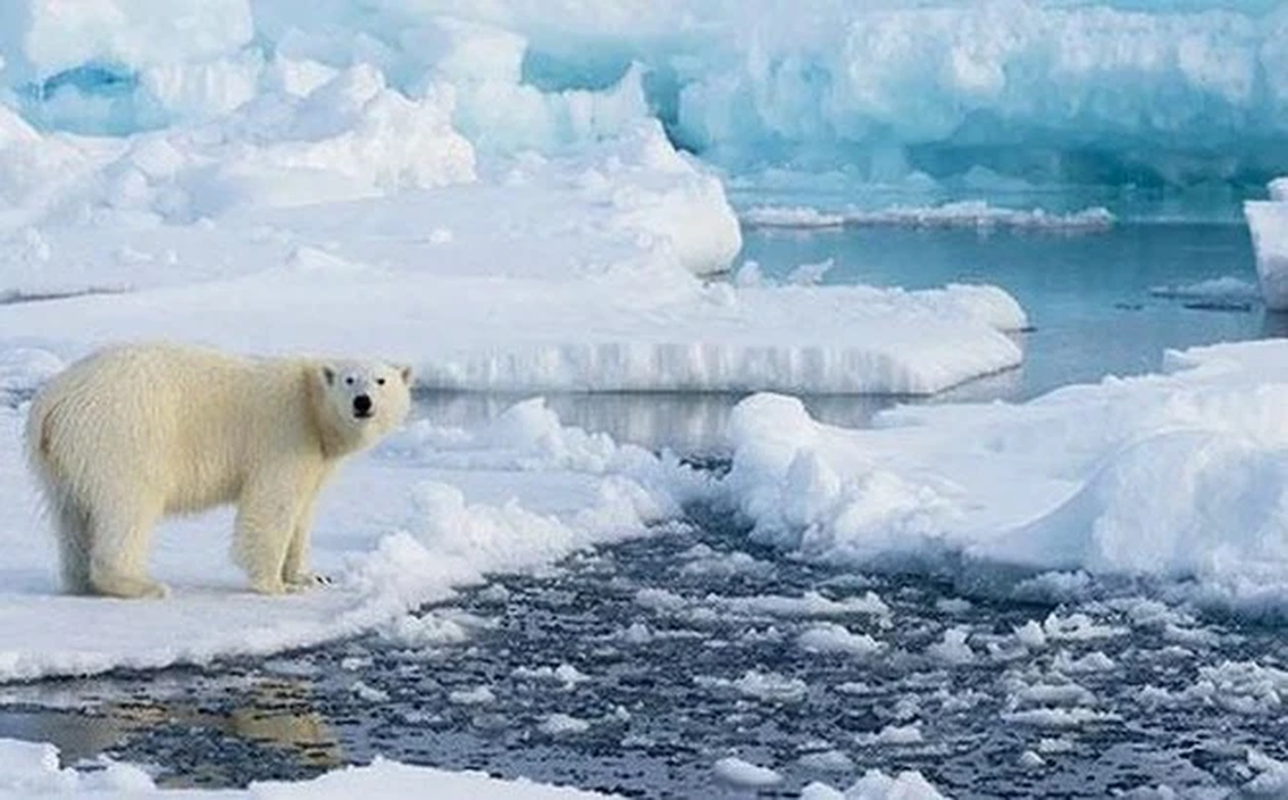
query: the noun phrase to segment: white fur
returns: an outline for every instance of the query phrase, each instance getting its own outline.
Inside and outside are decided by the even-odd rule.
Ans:
[[[168,589],[147,576],[151,534],[159,519],[230,503],[237,505],[233,555],[259,593],[276,593],[305,587],[320,580],[308,571],[308,548],[314,500],[342,457],[371,445],[403,421],[408,411],[410,371],[381,363],[298,359],[246,359],[182,345],[140,344],[108,348],[75,363],[51,380],[32,402],[27,425],[28,459],[41,484],[57,531],[63,581],[68,591],[125,597],[164,596]],[[357,418],[354,399],[365,394],[372,400],[371,417]]]

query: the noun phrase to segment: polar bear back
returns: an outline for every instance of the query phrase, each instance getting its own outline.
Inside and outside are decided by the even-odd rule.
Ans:
[[[312,382],[316,364],[304,359],[247,359],[193,347],[156,344],[109,348],[77,363],[51,381],[35,402],[48,407],[33,409],[32,419],[43,420],[42,431],[32,431],[33,441],[73,493],[91,498],[120,497],[121,488],[110,485],[120,476],[129,479],[131,493],[143,493],[165,513],[191,512],[234,501],[253,473],[285,458],[300,470],[323,470],[326,462]]]

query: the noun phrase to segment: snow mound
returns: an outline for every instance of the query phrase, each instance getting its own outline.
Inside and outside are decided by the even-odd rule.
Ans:
[[[731,417],[729,434],[735,446],[734,464],[717,491],[751,524],[752,537],[818,559],[866,564],[953,565],[990,574],[987,569],[1023,567],[1023,575],[1058,570],[1139,577],[1162,583],[1205,603],[1283,609],[1288,598],[1288,469],[1288,426],[1279,410],[1288,400],[1288,344],[1271,341],[1204,348],[1168,355],[1168,373],[1061,389],[1028,403],[899,408],[877,416],[875,430],[844,430],[814,422],[796,399],[764,394],[745,399]],[[1049,623],[1042,639],[1066,636],[1065,628]]]

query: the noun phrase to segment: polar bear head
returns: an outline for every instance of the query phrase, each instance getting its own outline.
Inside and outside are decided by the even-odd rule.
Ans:
[[[403,422],[410,408],[410,385],[412,378],[410,367],[391,365],[376,361],[337,361],[320,364],[317,369],[317,377],[321,390],[320,424],[333,447],[346,451],[362,449],[373,444]]]

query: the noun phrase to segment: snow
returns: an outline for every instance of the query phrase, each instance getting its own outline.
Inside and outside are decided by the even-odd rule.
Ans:
[[[158,788],[150,776],[137,766],[107,761],[100,769],[82,772],[59,767],[58,752],[54,745],[0,739],[0,797],[13,798],[88,796],[99,798],[199,798],[282,800],[293,798],[343,798],[356,796],[391,797],[414,797],[432,793],[434,797],[479,800],[572,800],[576,798],[602,798],[608,795],[536,783],[525,779],[511,780],[496,779],[481,772],[454,772],[435,768],[407,765],[377,757],[370,765],[340,769],[315,779],[293,783],[270,781],[253,782],[246,790],[183,790]]]
[[[1039,577],[1047,573],[1149,576],[1200,602],[1225,606],[1283,609],[1288,590],[1288,557],[1279,543],[1288,533],[1282,498],[1284,450],[1288,435],[1279,412],[1288,391],[1288,345],[1279,340],[1169,352],[1164,373],[1063,388],[1029,402],[900,407],[876,416],[874,430],[846,430],[817,423],[795,399],[763,393],[746,399],[733,411],[729,433],[735,448],[732,469],[716,492],[752,525],[751,537],[810,558],[851,564],[956,565],[976,578],[977,585],[1004,592],[1015,586],[1015,566]],[[1052,615],[1042,622],[1042,640],[1090,640],[1124,634],[1127,629],[1096,623],[1083,615]]]

